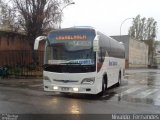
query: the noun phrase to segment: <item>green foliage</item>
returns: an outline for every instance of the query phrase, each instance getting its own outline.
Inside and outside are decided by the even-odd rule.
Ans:
[[[7,67],[7,72],[9,75],[13,75],[17,76],[20,75],[25,74],[26,71],[26,73],[29,72],[36,70],[37,66],[33,63],[29,63],[31,64],[23,65],[19,65],[19,64],[13,67],[14,66],[7,66],[6,69]]]
[[[154,44],[155,48],[156,48],[160,47],[160,41],[155,41]]]
[[[35,65],[37,64],[31,63],[29,64],[25,67],[29,70],[35,70],[37,66]]]
[[[135,19],[133,21],[133,25],[131,26],[129,30],[129,36],[130,34],[131,38],[141,40],[154,40],[156,38],[157,30],[157,22],[152,18],[148,18],[148,19],[144,17],[145,18],[141,18],[140,15],[137,15]]]

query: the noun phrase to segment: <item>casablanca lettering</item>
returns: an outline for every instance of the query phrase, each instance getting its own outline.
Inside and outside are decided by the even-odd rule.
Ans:
[[[65,35],[67,36],[60,36],[56,37],[56,40],[87,40],[87,36],[85,35],[72,35],[74,36],[68,35],[69,36]]]

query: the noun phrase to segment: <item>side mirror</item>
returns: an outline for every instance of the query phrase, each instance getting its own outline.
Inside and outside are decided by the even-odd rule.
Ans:
[[[34,46],[34,50],[38,50],[39,42],[43,40],[46,40],[48,38],[45,36],[40,36],[36,38],[35,41]]]
[[[97,35],[96,35],[95,39],[93,41],[93,51],[98,52],[100,47],[99,44],[99,37],[101,36]]]

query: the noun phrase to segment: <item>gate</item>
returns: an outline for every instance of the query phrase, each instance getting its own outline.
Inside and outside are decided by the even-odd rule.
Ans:
[[[0,51],[0,77],[6,77],[11,78],[9,77],[20,78],[29,78],[42,77],[42,71],[43,61],[44,51],[38,51],[33,53],[33,51],[29,50],[11,50],[7,51]]]

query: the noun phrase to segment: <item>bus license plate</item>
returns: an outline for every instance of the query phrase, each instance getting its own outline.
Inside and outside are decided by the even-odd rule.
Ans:
[[[64,91],[69,91],[69,88],[67,87],[62,87],[61,90]]]

